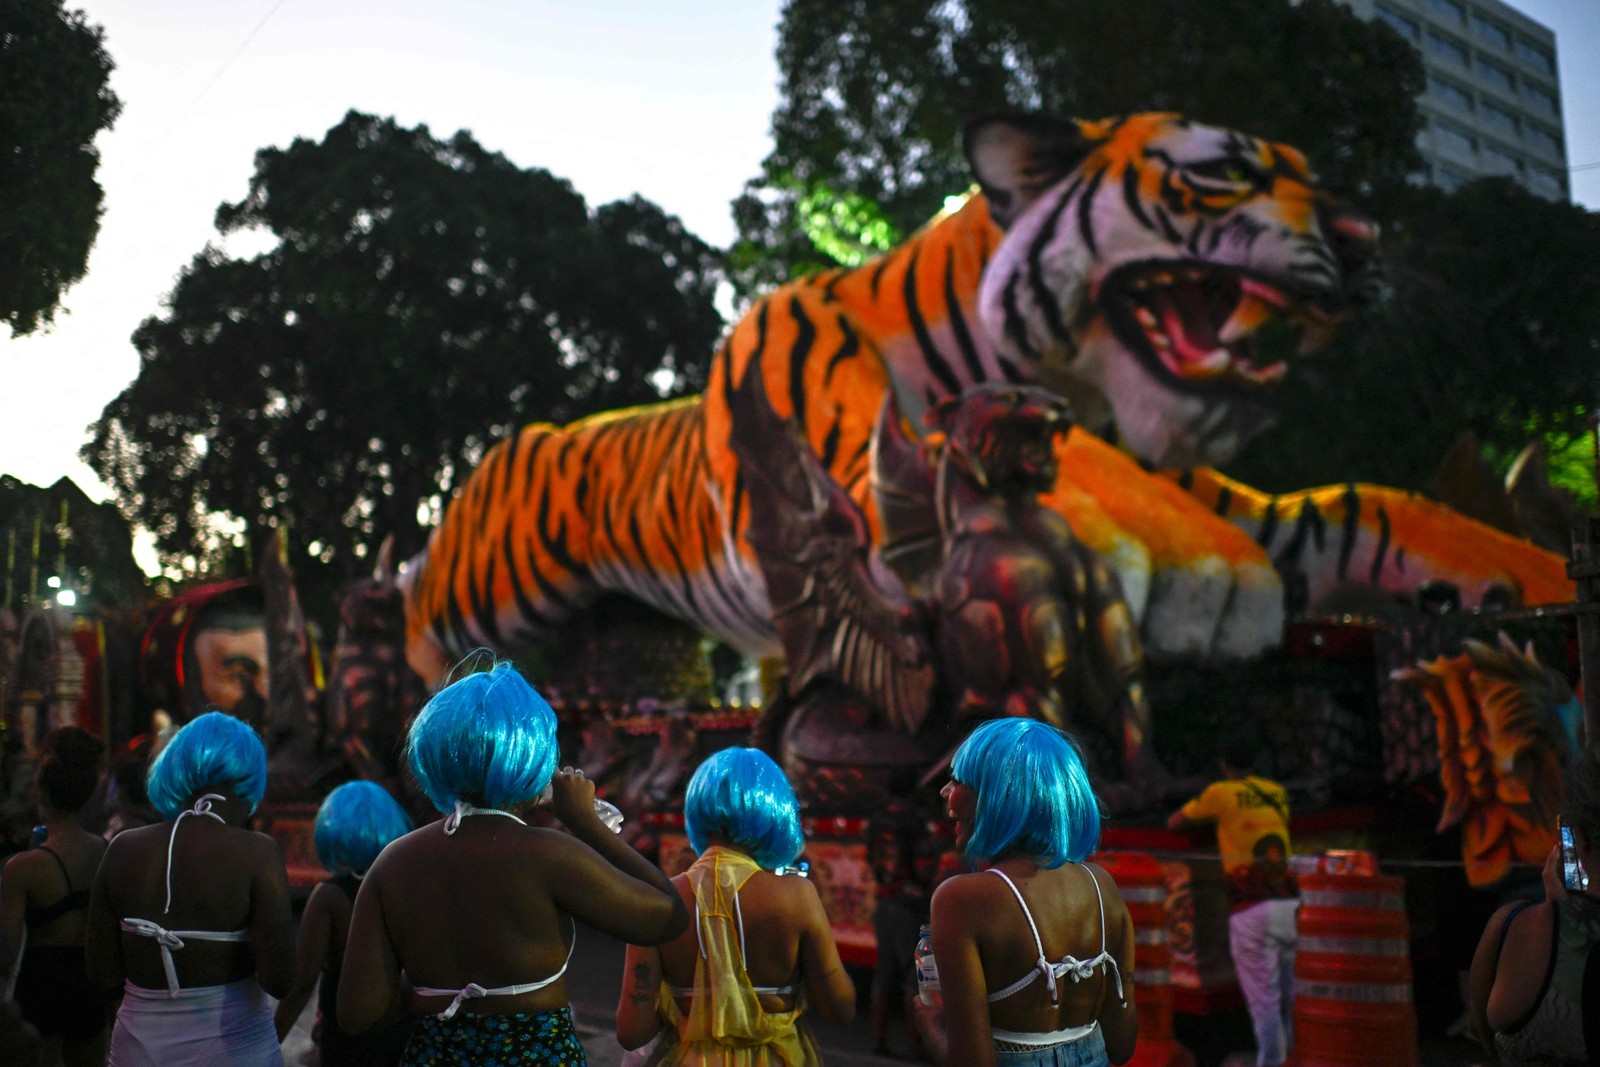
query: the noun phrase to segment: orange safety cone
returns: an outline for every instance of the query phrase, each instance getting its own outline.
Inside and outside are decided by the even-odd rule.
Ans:
[[[1154,857],[1144,853],[1106,852],[1093,857],[1111,875],[1129,909],[1135,928],[1135,968],[1132,977],[1138,1016],[1138,1035],[1134,1053],[1129,1063],[1135,1067],[1195,1067],[1195,1057],[1175,1039],[1173,1028],[1172,990],[1169,979],[1170,958],[1167,941],[1166,879],[1164,870]]]
[[[1399,1067],[1417,1067],[1419,1061],[1417,1027],[1412,997],[1412,973],[1409,958],[1409,931],[1404,909],[1404,878],[1375,874],[1375,863],[1363,864],[1369,872],[1302,874],[1295,973],[1294,1040],[1290,1061],[1296,1067],[1351,1067],[1379,1063]]]

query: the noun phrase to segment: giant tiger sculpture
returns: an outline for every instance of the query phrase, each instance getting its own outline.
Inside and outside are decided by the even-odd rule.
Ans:
[[[749,505],[739,463],[729,447],[731,394],[749,372],[760,375],[775,412],[795,419],[831,477],[859,504],[878,533],[868,480],[870,434],[889,389],[907,419],[983,380],[1043,384],[1069,397],[1082,422],[1123,443],[1133,456],[1089,432],[1075,431],[1057,445],[1061,480],[1042,498],[1117,575],[1152,656],[1251,657],[1278,642],[1289,596],[1306,607],[1350,581],[1407,596],[1429,581],[1454,584],[1465,601],[1553,602],[1571,597],[1560,559],[1407,492],[1355,485],[1277,496],[1259,494],[1204,468],[1174,480],[1140,468],[1225,462],[1272,419],[1272,394],[1288,367],[1259,362],[1254,332],[1274,318],[1302,327],[1304,348],[1326,339],[1368,286],[1376,227],[1318,190],[1304,159],[1295,149],[1164,113],[1073,123],[1037,115],[996,115],[970,125],[964,143],[979,190],[878,261],[789,283],[755,303],[715,353],[704,396],[591,417],[569,426],[531,425],[491,449],[406,575],[409,659],[425,680],[440,679],[452,658],[479,644],[514,653],[544,639],[602,592],[627,593],[756,655],[778,652],[761,574],[745,536]]]

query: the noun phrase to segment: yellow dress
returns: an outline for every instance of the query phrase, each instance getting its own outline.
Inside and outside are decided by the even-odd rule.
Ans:
[[[789,1012],[765,1012],[746,972],[740,948],[740,917],[736,909],[737,892],[760,869],[747,855],[712,845],[687,872],[698,907],[702,953],[696,963],[691,1010],[684,1016],[670,986],[663,983],[658,996],[658,1011],[663,1021],[663,1034],[649,1062],[654,1067],[809,1067],[822,1062],[808,1028],[801,1021],[803,1001]]]

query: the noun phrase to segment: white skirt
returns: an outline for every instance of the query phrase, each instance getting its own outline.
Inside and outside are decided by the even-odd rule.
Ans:
[[[178,989],[175,993],[127,984],[112,1034],[108,1067],[283,1067],[274,1024],[272,1003],[253,977],[224,985]]]

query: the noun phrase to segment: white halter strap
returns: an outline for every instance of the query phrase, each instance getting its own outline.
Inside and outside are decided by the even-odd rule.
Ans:
[[[1001,990],[988,996],[988,1002],[997,1002],[1021,990],[1042,975],[1046,978],[1053,1007],[1059,1004],[1058,982],[1064,976],[1075,982],[1087,980],[1101,964],[1107,964],[1115,981],[1119,1002],[1126,1003],[1120,971],[1115,957],[1107,951],[1107,937],[1103,895],[1097,879],[1085,868],[1095,888],[1099,905],[1102,944],[1099,954],[1087,960],[1080,960],[1070,954],[1063,956],[1059,962],[1051,962],[1045,956],[1040,935],[1031,912],[1017,887],[1005,872],[997,867],[990,867],[989,872],[1000,876],[1006,883],[1019,903],[1032,931],[1038,955],[1033,968],[1022,978]]]
[[[200,797],[191,808],[179,813],[175,820],[169,838],[166,869],[166,897],[163,914],[170,913],[172,898],[171,876],[172,872],[173,854],[177,830],[184,818],[191,815],[201,815],[210,817],[226,825],[226,820],[211,810],[211,801],[223,801],[227,799],[220,794],[208,793]]]
[[[185,947],[185,938],[200,941],[225,942],[243,942],[249,939],[249,930],[219,931],[169,930],[152,921],[134,917],[121,919],[119,924],[122,931],[155,939],[160,950],[169,994],[176,995],[180,988],[171,951]],[[192,815],[208,816],[226,824],[225,820],[211,809],[211,801],[226,801],[226,797],[208,792],[198,799],[193,807],[180,813],[174,821],[168,844],[166,872],[166,898],[163,914],[170,913],[172,898],[172,877],[173,849],[178,828],[185,817]]]
[[[445,1010],[436,1014],[435,1018],[445,1021],[454,1017],[461,1006],[467,1000],[490,996],[505,996],[518,995],[535,991],[550,985],[560,979],[566,971],[575,947],[576,939],[576,920],[569,920],[572,924],[572,936],[567,955],[560,969],[548,978],[531,983],[493,988],[486,988],[476,983],[469,983],[461,989],[446,989],[423,987],[414,987],[414,993],[425,996],[450,996],[454,998]]]
[[[458,830],[462,820],[473,815],[494,815],[506,817],[522,825],[526,825],[524,820],[510,812],[498,809],[475,806],[457,799],[454,803],[454,811],[444,819],[443,831],[447,836],[452,835]]]

